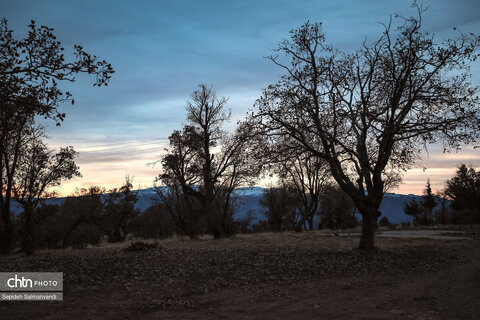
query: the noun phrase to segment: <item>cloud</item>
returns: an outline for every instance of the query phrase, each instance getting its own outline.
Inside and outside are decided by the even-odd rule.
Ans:
[[[232,125],[244,115],[260,95],[262,89],[278,80],[283,71],[262,57],[272,54],[279,41],[289,36],[289,30],[296,28],[307,20],[322,22],[327,41],[343,50],[354,52],[366,38],[371,42],[380,35],[383,27],[376,22],[387,22],[391,13],[399,13],[409,17],[416,12],[405,2],[391,0],[383,1],[307,1],[297,2],[272,0],[268,1],[136,1],[42,1],[0,1],[0,12],[7,18],[17,37],[25,35],[30,19],[35,19],[39,24],[54,27],[59,40],[65,45],[68,56],[74,43],[83,44],[86,50],[110,62],[116,71],[108,87],[93,88],[91,76],[80,75],[75,83],[61,83],[62,88],[71,91],[76,101],[74,106],[62,106],[61,110],[68,115],[62,127],[49,126],[50,143],[55,147],[73,144],[80,152],[79,163],[85,178],[68,184],[97,182],[106,185],[120,184],[125,172],[130,172],[146,183],[148,170],[141,164],[154,160],[162,148],[145,150],[148,146],[133,146],[157,139],[165,139],[173,130],[181,127],[184,121],[186,100],[199,83],[214,85],[218,95],[230,97],[228,107],[232,109]],[[480,3],[476,0],[448,1],[425,1],[431,7],[424,15],[424,26],[436,35],[436,39],[455,35],[451,30],[455,26],[468,33],[480,31]],[[419,193],[428,174],[435,175],[438,188],[451,171],[434,171],[442,169],[453,170],[459,162],[479,164],[479,150],[469,150],[456,154],[443,154],[436,146],[422,164],[429,168],[425,173],[413,170],[405,175],[405,185],[398,190]],[[480,62],[472,67],[472,83],[480,83]],[[106,150],[81,148],[103,144],[125,148]]]

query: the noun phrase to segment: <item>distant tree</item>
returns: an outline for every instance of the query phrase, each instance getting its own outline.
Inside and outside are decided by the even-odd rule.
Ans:
[[[205,212],[202,212],[200,203],[196,195],[193,190],[194,187],[199,185],[202,179],[200,175],[201,169],[196,158],[200,150],[201,141],[192,126],[185,126],[181,132],[176,130],[169,136],[170,144],[169,153],[163,157],[162,162],[163,173],[156,179],[156,183],[162,185],[157,185],[156,192],[159,198],[165,205],[177,229],[180,234],[186,235],[193,239],[198,237],[203,228],[203,216]]]
[[[352,200],[344,191],[337,186],[333,185],[329,185],[326,189],[322,197],[321,204],[321,220],[320,227],[334,229],[345,229],[354,227],[359,223],[355,216],[356,209]]]
[[[126,176],[123,186],[110,190],[105,202],[105,208],[101,223],[106,234],[107,234],[109,242],[121,242],[125,240],[128,233],[128,228],[129,221],[138,215],[139,211],[135,209],[135,205],[138,199],[136,192],[132,191],[133,186],[132,183],[133,180],[128,176]]]
[[[44,204],[37,208],[34,217],[35,228],[34,239],[35,247],[38,248],[57,249],[62,247],[62,237],[63,227],[60,216],[60,205]],[[22,221],[21,226],[26,224]]]
[[[0,212],[2,217],[4,231],[0,238],[1,249],[4,254],[11,251],[13,243],[13,233],[12,216],[10,208],[14,184],[13,180],[17,170],[19,154],[23,152],[25,139],[23,135],[34,123],[37,116],[53,119],[59,126],[66,114],[59,112],[58,107],[65,102],[73,102],[71,94],[67,91],[62,90],[58,85],[62,82],[74,82],[77,74],[84,73],[96,76],[95,86],[107,85],[114,71],[111,65],[84,51],[83,46],[75,45],[73,59],[67,60],[63,54],[64,49],[53,33],[53,29],[45,26],[37,27],[34,21],[30,22],[28,35],[23,39],[14,39],[13,31],[8,28],[6,19],[1,19],[0,24],[0,179],[2,184],[1,188],[4,196],[0,198]]]
[[[240,233],[247,233],[252,232],[253,227],[252,223],[254,219],[254,211],[250,208],[246,213],[245,217],[244,218],[236,219],[235,220],[237,227],[237,231]]]
[[[386,216],[383,216],[379,221],[379,226],[383,226],[388,227],[392,226],[392,224],[388,219]]]
[[[370,250],[374,248],[374,234],[380,212],[379,207],[386,189],[385,178],[390,171],[400,172],[410,166],[420,156],[422,145],[442,141],[446,148],[457,148],[460,144],[477,141],[480,137],[480,114],[478,106],[478,88],[469,83],[469,66],[478,56],[479,37],[459,33],[459,37],[441,42],[432,35],[422,30],[422,8],[417,5],[418,17],[405,18],[398,15],[386,25],[382,35],[370,44],[366,42],[358,51],[352,54],[346,54],[327,45],[320,24],[307,22],[297,30],[291,31],[291,38],[280,43],[277,54],[269,58],[286,72],[280,81],[268,87],[256,104],[257,111],[254,116],[259,130],[271,136],[287,136],[301,145],[306,152],[323,159],[329,164],[332,176],[341,188],[351,197],[362,216],[362,234],[359,245],[361,249]]]
[[[461,164],[458,168],[453,178],[447,180],[445,189],[444,190],[445,195],[452,201],[451,208],[456,211],[457,215],[460,215],[460,221],[464,221],[471,224],[476,223],[480,223],[480,172],[473,167],[468,167],[464,164]]]
[[[298,232],[304,230],[314,230],[313,222],[314,216],[319,213],[321,199],[331,178],[328,164],[324,160],[309,153],[301,152],[285,152],[285,149],[292,147],[294,142],[288,146],[278,138],[273,148],[269,150],[266,157],[271,159],[267,161],[273,168],[272,172],[278,176],[281,188],[289,190],[297,200],[294,202],[298,205],[297,212],[299,216],[296,222],[294,229]]]
[[[174,226],[169,214],[163,203],[161,204],[156,204],[150,207],[132,219],[129,224],[129,231],[131,231],[135,237],[139,237],[147,239],[159,239],[173,236],[172,235]]]
[[[197,239],[199,235],[203,233],[206,226],[206,220],[202,207],[197,198],[193,197],[187,192],[184,191],[180,185],[172,183],[166,186],[156,186],[156,192],[160,200],[165,206],[175,227],[177,234],[187,236],[191,239]]]
[[[439,200],[439,208],[434,212],[435,218],[436,223],[442,224],[446,224],[448,219],[450,219],[450,208],[447,204],[447,199],[445,193],[441,191],[438,191],[436,196]]]
[[[421,204],[414,199],[416,198],[412,198],[411,201],[407,202],[404,203],[403,208],[404,212],[408,215],[413,217],[413,223],[418,225],[419,221],[419,216],[423,211]]]
[[[295,230],[299,220],[300,216],[298,211],[300,206],[299,199],[296,194],[296,193],[291,190],[284,187],[272,187],[264,190],[262,197],[259,201],[260,205],[266,208],[265,214],[267,221],[269,231],[280,232],[278,231]]]
[[[423,211],[423,220],[422,224],[427,225],[432,223],[433,221],[433,209],[436,207],[437,203],[434,196],[432,192],[430,181],[428,178],[427,182],[425,191],[424,192],[422,203]]]
[[[26,144],[24,149],[17,162],[17,169],[14,178],[13,192],[18,203],[23,206],[25,223],[23,231],[23,249],[27,255],[33,254],[35,249],[34,236],[35,229],[34,222],[34,213],[36,209],[46,198],[51,197],[50,188],[57,186],[63,181],[81,176],[75,161],[76,153],[72,147],[62,148],[56,153],[49,149],[45,143],[41,140],[41,131],[36,130],[37,136],[30,137],[30,140]]]
[[[188,123],[181,132],[176,130],[170,137],[170,148],[167,155],[162,160],[163,174],[158,178],[166,186],[173,186],[171,195],[180,193],[187,203],[192,203],[192,196],[199,202],[206,218],[209,231],[217,238],[228,236],[233,225],[233,218],[234,190],[241,185],[250,184],[261,168],[250,160],[248,149],[251,147],[250,140],[254,137],[251,132],[250,123],[246,122],[239,125],[234,134],[228,134],[222,127],[224,123],[230,119],[230,114],[225,113],[224,108],[227,102],[227,98],[218,98],[213,90],[202,84],[199,90],[194,91],[192,95],[192,101],[187,103],[187,117]]]
[[[104,204],[102,200],[102,195],[106,192],[105,188],[97,186],[89,186],[91,187],[78,189],[66,199],[60,208],[60,222],[62,226],[62,248],[66,248],[70,245],[85,246],[88,244],[99,244],[103,234],[101,227],[101,220],[104,210]]]

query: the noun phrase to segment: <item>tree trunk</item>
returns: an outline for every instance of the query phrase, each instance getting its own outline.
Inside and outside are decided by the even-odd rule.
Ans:
[[[26,207],[24,213],[25,211],[25,222],[24,237],[23,248],[25,252],[26,255],[33,255],[35,251],[34,235],[33,210],[30,208]]]
[[[360,242],[359,249],[369,251],[374,249],[374,243],[375,231],[377,224],[378,213],[377,209],[371,206],[369,206],[363,210],[359,210],[362,215],[362,233]]]
[[[2,216],[4,231],[2,235],[0,237],[2,254],[6,255],[6,254],[10,253],[13,248],[14,240],[14,228],[9,210],[4,210],[4,208],[2,208]]]
[[[306,220],[305,216],[302,216],[299,220],[294,227],[296,232],[302,232],[303,230],[304,225]]]
[[[213,197],[206,196],[205,199],[205,208],[207,219],[207,223],[214,237],[214,239],[219,239],[225,236],[224,235],[223,229],[218,220],[215,212],[213,209],[212,203],[213,201]]]
[[[308,225],[308,230],[310,231],[314,230],[313,219],[314,218],[310,217],[306,220]]]
[[[67,246],[69,238],[71,234],[77,227],[78,226],[84,221],[84,217],[82,215],[82,218],[78,219],[67,232],[63,238],[62,249],[65,249]]]

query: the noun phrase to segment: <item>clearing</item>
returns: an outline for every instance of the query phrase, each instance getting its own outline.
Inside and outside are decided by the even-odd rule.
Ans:
[[[299,233],[270,233],[243,235],[223,240],[202,239],[193,241],[177,239],[161,240],[158,248],[132,252],[124,249],[129,243],[81,250],[43,251],[32,257],[17,255],[0,258],[0,271],[47,271],[64,273],[64,302],[0,302],[1,319],[292,319],[478,319],[480,312],[480,237],[474,233],[464,233],[454,241],[447,239],[420,239],[389,237],[387,231],[375,241],[378,249],[374,254],[367,255],[356,250],[360,238],[344,236],[340,237],[320,231]]]

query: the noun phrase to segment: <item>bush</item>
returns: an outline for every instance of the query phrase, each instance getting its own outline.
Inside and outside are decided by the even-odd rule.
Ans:
[[[174,234],[173,233],[174,225],[169,213],[163,204],[158,204],[150,207],[136,217],[130,222],[129,227],[134,236],[146,239],[156,239],[170,237]]]

